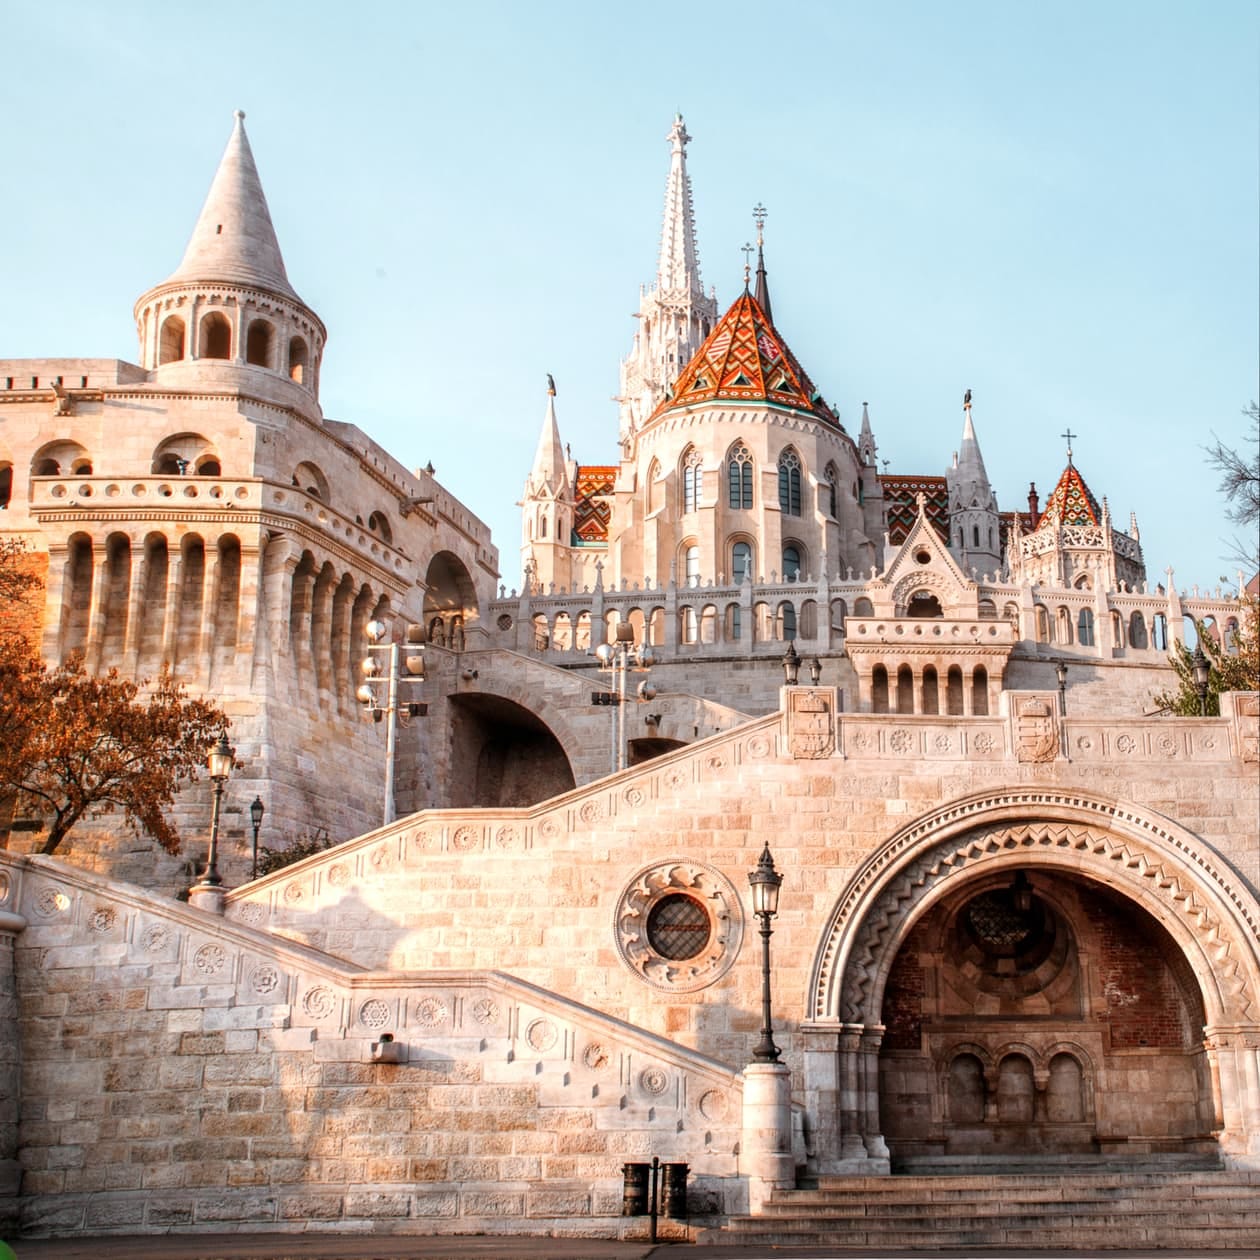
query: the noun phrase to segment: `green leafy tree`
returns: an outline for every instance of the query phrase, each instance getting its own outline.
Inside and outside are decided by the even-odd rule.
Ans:
[[[1220,715],[1219,695],[1227,692],[1260,690],[1260,602],[1254,597],[1244,597],[1240,602],[1239,628],[1223,648],[1201,622],[1196,624],[1198,639],[1209,665],[1206,711],[1209,716]],[[1199,716],[1200,703],[1193,672],[1194,650],[1180,642],[1169,660],[1177,674],[1177,688],[1156,696],[1155,703],[1163,711],[1178,716]]]
[[[211,742],[229,724],[225,713],[209,701],[188,698],[166,669],[153,684],[121,678],[115,669],[101,676],[89,675],[78,658],[50,670],[18,635],[0,638],[0,796],[8,796],[20,810],[46,818],[50,827],[41,852],[52,854],[79,820],[121,810],[130,830],[148,832],[167,852],[178,852],[179,836],[165,814],[181,784],[195,779]]]

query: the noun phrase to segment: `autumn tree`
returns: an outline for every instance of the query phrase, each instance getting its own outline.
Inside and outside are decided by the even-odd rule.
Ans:
[[[1208,685],[1205,704],[1207,716],[1220,715],[1219,696],[1226,692],[1260,690],[1260,600],[1246,595],[1240,602],[1239,629],[1230,632],[1223,646],[1202,623],[1196,623],[1197,637],[1209,665]],[[1177,689],[1155,696],[1155,703],[1164,712],[1179,716],[1200,716],[1200,702],[1193,671],[1193,649],[1179,642],[1169,660],[1177,674]]]
[[[195,779],[214,737],[229,724],[225,713],[211,702],[189,698],[166,669],[155,682],[136,682],[120,677],[116,669],[99,676],[89,674],[78,657],[53,669],[34,656],[19,635],[0,638],[0,794],[14,798],[18,807],[49,819],[49,831],[41,852],[53,854],[69,830],[80,820],[121,810],[131,831],[146,831],[169,852],[178,852],[179,835],[164,814],[182,784]]]

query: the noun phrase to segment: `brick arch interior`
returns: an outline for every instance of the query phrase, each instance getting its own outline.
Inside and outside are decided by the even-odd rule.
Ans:
[[[937,941],[972,891],[1010,885],[1017,870],[1026,870],[1065,917],[1076,953],[1075,1007],[1094,1022],[1094,1047],[1114,1041],[1135,1060],[1182,1061],[1177,1112],[1138,1126],[1138,1147],[1184,1149],[1211,1132],[1228,1158],[1260,1149],[1260,1110],[1254,1089],[1260,1016],[1260,909],[1242,879],[1191,834],[1158,814],[1084,793],[1020,789],[976,795],[943,807],[899,832],[867,861],[835,908],[815,961],[807,1033],[822,1050],[809,1083],[825,1140],[838,1160],[887,1159],[881,1092],[892,1055],[907,1051],[916,991],[958,982],[965,959],[929,954],[924,972],[925,942]],[[922,1143],[940,1140],[941,1105],[924,1086],[913,1124],[893,1125],[893,1148],[915,1127]],[[1083,1091],[1101,1071],[1110,1083],[1123,1078],[1123,1070],[1099,1051],[1078,1060]],[[938,1073],[951,1047],[926,1035],[920,1024],[917,1054]],[[1097,1124],[1087,1137],[1092,1150],[1116,1136],[1133,1137],[1133,1124],[1112,1123],[1110,1131]],[[1047,1083],[1051,1059],[1031,1055],[1025,1073],[1027,1089]],[[958,1040],[980,1041],[993,1054],[999,1039],[996,1024],[981,1038],[959,1018]],[[933,1029],[951,1019],[939,1002],[927,1015]],[[1129,1008],[1159,998],[1148,1019]],[[1144,961],[1155,964],[1148,985],[1139,979]],[[834,1038],[839,1063],[831,1064],[828,1037]],[[1059,1037],[1075,1040],[1080,1029],[1062,1028]],[[989,1065],[1000,1075],[1000,1057]]]

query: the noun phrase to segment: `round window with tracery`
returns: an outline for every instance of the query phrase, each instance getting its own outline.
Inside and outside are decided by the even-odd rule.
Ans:
[[[683,894],[670,894],[657,901],[649,913],[647,927],[649,943],[658,954],[672,960],[685,960],[699,955],[708,945],[711,933],[711,923],[706,909],[694,898]]]

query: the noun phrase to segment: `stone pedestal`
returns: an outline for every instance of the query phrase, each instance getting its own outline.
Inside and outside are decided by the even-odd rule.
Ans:
[[[189,906],[221,915],[224,913],[227,889],[220,885],[215,885],[200,883],[191,888],[189,894]]]
[[[788,1066],[777,1063],[754,1063],[745,1067],[741,1145],[739,1159],[739,1173],[748,1180],[749,1212],[757,1215],[773,1190],[794,1188],[795,1170],[792,1145],[791,1106],[791,1074]]]

